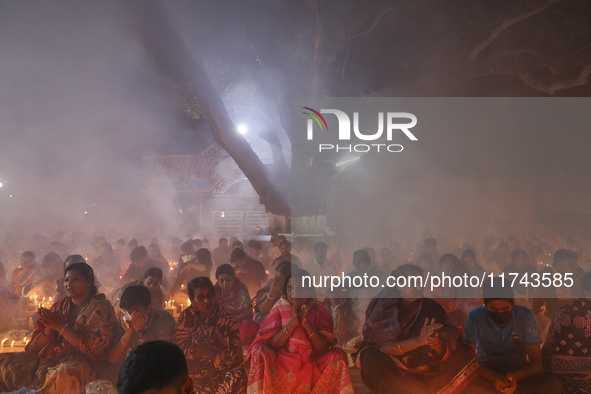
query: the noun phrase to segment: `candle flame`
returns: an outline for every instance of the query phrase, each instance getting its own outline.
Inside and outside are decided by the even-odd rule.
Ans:
[[[9,338],[4,338],[0,343],[0,347],[3,347],[4,345],[4,341],[5,343],[8,339]]]

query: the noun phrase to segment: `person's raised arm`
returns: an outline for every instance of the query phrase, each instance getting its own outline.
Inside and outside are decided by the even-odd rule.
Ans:
[[[267,344],[270,348],[274,350],[278,350],[285,346],[289,340],[299,323],[298,324],[297,312],[294,306],[292,309],[292,319],[285,327],[281,329],[272,337],[268,340]]]

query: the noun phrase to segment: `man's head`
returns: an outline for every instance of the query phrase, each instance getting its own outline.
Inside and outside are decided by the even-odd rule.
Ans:
[[[289,241],[285,240],[282,240],[279,245],[279,249],[281,253],[282,256],[289,259],[291,255],[291,244]]]
[[[515,249],[511,254],[511,259],[514,264],[519,268],[525,268],[528,264],[528,256],[526,251],[522,249]]]
[[[436,239],[432,238],[426,238],[424,242],[424,249],[426,253],[429,253],[433,255],[437,252],[437,243]]]
[[[194,252],[193,246],[192,242],[185,242],[181,244],[181,251],[185,254],[193,254]]]
[[[471,268],[476,264],[476,255],[474,251],[470,249],[465,249],[467,250],[464,250],[461,257],[461,261],[466,267]]]
[[[124,362],[120,370],[117,385],[117,389],[120,394],[190,394],[194,392],[192,381],[188,374],[188,370],[186,360],[180,348],[171,342],[163,341],[150,341],[140,345],[133,350]]]
[[[155,260],[159,258],[161,253],[161,250],[159,245],[155,243],[153,243],[149,245],[148,250],[148,254],[150,258]]]
[[[487,309],[490,317],[494,323],[501,327],[505,326],[512,320],[512,310],[515,302],[514,293],[509,281],[504,281],[503,278],[495,277],[496,278],[486,280],[483,286],[483,297],[484,305]]]
[[[25,251],[21,256],[21,265],[25,268],[30,268],[34,266],[35,264],[35,256],[34,252],[30,251]]]
[[[42,261],[42,265],[48,274],[56,274],[61,271],[62,264],[61,257],[57,253],[51,252],[44,257]]]
[[[243,242],[239,240],[236,240],[232,242],[232,248],[233,250],[238,249],[243,249],[244,247]]]
[[[316,243],[315,243],[313,248],[316,261],[321,264],[325,261],[327,254],[328,250],[328,246],[326,243],[322,242],[318,242]]]
[[[148,254],[147,249],[143,246],[138,246],[133,249],[130,254],[130,259],[132,263],[139,267],[142,267],[146,265],[148,258]]]
[[[251,240],[247,243],[250,253],[251,256],[256,259],[262,256],[262,244],[259,242],[255,240]]]
[[[129,250],[133,250],[135,248],[139,246],[138,241],[134,238],[128,242],[128,246]]]
[[[156,267],[151,267],[145,272],[144,277],[144,286],[148,288],[151,294],[152,293],[156,292],[160,287],[163,277],[163,273],[161,269]]]
[[[575,273],[578,269],[578,261],[579,255],[573,251],[565,249],[560,249],[554,253],[553,260],[553,265],[559,272],[564,273]]]
[[[191,241],[193,245],[193,250],[197,250],[201,248],[203,243],[201,239],[194,239]]]
[[[196,255],[197,260],[201,263],[207,263],[211,262],[212,258],[211,253],[209,249],[203,248],[199,248],[201,249],[197,250]]]
[[[231,252],[230,258],[230,262],[234,264],[239,267],[245,265],[246,263],[246,254],[243,249],[237,248]]]
[[[367,272],[371,264],[371,260],[368,252],[364,249],[360,249],[355,251],[353,255],[353,264],[356,271],[361,272]]]
[[[219,239],[219,246],[224,249],[225,248],[227,248],[228,244],[228,239],[224,237]]]
[[[151,297],[150,290],[144,286],[133,285],[126,288],[121,295],[120,306],[123,312],[122,319],[130,318],[135,313],[140,315],[146,317],[150,314],[152,309],[151,304]]]

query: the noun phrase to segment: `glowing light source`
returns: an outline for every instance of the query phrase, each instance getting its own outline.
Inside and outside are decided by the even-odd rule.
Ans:
[[[85,216],[87,214],[89,213],[86,211],[84,211]]]
[[[245,134],[248,130],[247,126],[243,124],[239,124],[237,127],[237,131],[241,134]]]
[[[2,182],[0,182],[0,188],[3,186]]]
[[[224,218],[225,216],[225,212],[221,212],[221,217]]]

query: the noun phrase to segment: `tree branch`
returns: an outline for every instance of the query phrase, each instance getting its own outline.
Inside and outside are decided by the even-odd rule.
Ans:
[[[574,78],[551,82],[542,81],[534,77],[528,72],[517,72],[513,70],[491,70],[490,74],[495,75],[506,75],[515,76],[533,89],[552,95],[561,90],[587,85],[589,78],[591,75],[591,63],[582,68],[578,76]]]
[[[469,58],[470,61],[474,61],[478,57],[481,52],[493,42],[506,30],[512,26],[533,16],[542,12],[551,6],[563,0],[550,0],[545,4],[543,5],[521,14],[516,17],[506,20],[489,35],[487,39],[476,46],[470,55]]]
[[[360,33],[351,36],[346,39],[349,40],[349,41],[356,38],[366,35],[370,34],[377,26],[381,20],[387,13],[401,8],[404,5],[398,5],[400,6],[392,7],[388,8],[382,11],[375,20],[373,24],[366,30]]]

